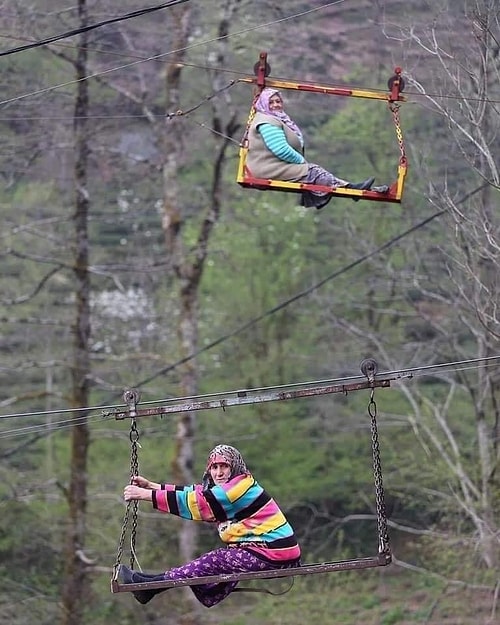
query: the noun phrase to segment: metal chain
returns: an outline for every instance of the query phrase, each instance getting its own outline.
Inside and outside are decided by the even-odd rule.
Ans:
[[[137,427],[136,419],[134,417],[131,421],[131,427],[129,436],[131,444],[131,458],[130,481],[132,484],[132,478],[139,475],[138,448],[139,434]],[[132,518],[131,535],[130,539],[131,543],[130,564],[130,568],[134,568],[136,548],[137,525],[138,521],[138,500],[134,500],[132,503]]]
[[[114,568],[114,572],[113,577],[116,577],[123,553],[125,539],[131,510],[132,510],[131,547],[130,566],[134,569],[135,557],[135,552],[137,531],[138,511],[138,501],[128,501],[126,508],[122,525],[118,548]],[[135,475],[139,475],[138,449],[139,443],[139,433],[137,427],[136,419],[132,417],[129,437],[131,445],[130,462],[130,483]],[[130,414],[135,414],[135,402]]]
[[[120,565],[123,552],[123,548],[128,521],[130,508],[132,502],[128,502],[126,508],[122,525],[117,554],[114,567],[114,571],[117,572],[119,565]]]
[[[398,143],[400,150],[401,155],[401,159],[406,160],[405,148],[402,131],[399,114],[399,105],[394,103],[390,103],[389,106],[393,116],[393,120],[395,125],[395,129]]]
[[[374,398],[374,388],[372,388],[368,407],[368,411],[371,421],[372,457],[373,455],[373,473],[375,486],[376,506],[379,541],[379,553],[390,553],[390,547],[388,531],[384,491],[382,473],[377,425],[377,407]]]

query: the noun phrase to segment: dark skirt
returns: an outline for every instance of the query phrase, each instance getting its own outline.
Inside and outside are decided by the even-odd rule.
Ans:
[[[299,182],[306,182],[306,183],[332,187],[343,186],[348,182],[338,178],[333,174],[316,164],[310,163],[307,175],[302,178]],[[314,207],[318,209],[322,208],[332,199],[332,194],[319,191],[304,191],[301,195],[300,205],[309,208]]]

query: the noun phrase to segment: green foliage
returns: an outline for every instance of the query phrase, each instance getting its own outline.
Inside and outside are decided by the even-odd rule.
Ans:
[[[0,578],[5,580],[0,596],[7,592],[12,597],[21,598],[25,587],[32,587],[36,593],[55,597],[62,568],[62,556],[57,538],[62,529],[62,517],[56,516],[47,504],[36,500],[35,495],[31,494],[23,499],[3,499],[0,518]]]
[[[360,571],[348,573],[337,573],[297,578],[290,592],[281,597],[259,596],[255,598],[249,595],[244,604],[236,597],[231,597],[220,607],[218,617],[219,622],[231,624],[240,616],[242,609],[249,612],[246,622],[253,623],[263,620],[271,625],[277,625],[285,622],[291,625],[298,625],[305,622],[336,622],[345,625],[379,625],[383,623],[397,623],[444,622],[447,617],[473,622],[478,614],[488,614],[488,600],[479,593],[471,591],[467,593],[468,606],[459,600],[463,589],[446,589],[445,585],[431,578],[391,568],[391,571]],[[284,590],[277,580],[271,580],[267,587],[275,592]],[[424,579],[430,582],[426,587],[421,586]]]
[[[477,175],[455,147],[447,125],[412,101],[401,107],[401,120],[411,164],[403,206],[334,200],[323,211],[303,210],[294,195],[242,190],[234,182],[237,147],[229,151],[220,222],[215,225],[199,295],[199,347],[204,350],[196,358],[200,394],[358,375],[361,358],[375,355],[383,370],[494,353],[474,313],[457,312],[459,301],[479,294],[459,275],[464,266],[454,252],[455,241],[471,255],[475,248],[457,236],[461,218],[474,225],[472,201],[459,219],[434,221],[395,246],[386,243],[439,208],[424,199],[429,184],[448,187],[447,196],[468,191]],[[66,527],[71,425],[70,368],[74,340],[73,187],[71,172],[73,66],[46,49],[9,56],[5,67],[1,206],[4,219],[1,288],[2,405],[5,412],[34,411],[33,415],[1,420],[0,622],[21,625],[28,621],[56,622]],[[391,531],[399,559],[437,574],[417,574],[398,568],[299,579],[285,599],[235,595],[216,610],[218,623],[300,624],[309,622],[375,625],[417,622],[479,622],[478,615],[490,616],[495,570],[484,567],[475,527],[453,495],[462,491],[455,472],[430,441],[434,435],[453,460],[458,456],[472,481],[483,486],[478,445],[477,419],[490,423],[495,414],[496,383],[470,371],[445,379],[403,380],[414,393],[403,393],[399,385],[375,391],[388,514],[396,523],[435,534],[422,535]],[[161,221],[162,174],[160,124],[165,124],[164,65],[137,62],[173,42],[167,20],[132,21],[100,31],[90,51],[93,71],[110,69],[114,55],[130,55],[127,71],[106,73],[91,82],[89,192],[92,295],[92,406],[119,404],[123,387],[142,383],[142,402],[178,395],[180,367],[159,375],[177,360],[178,283],[170,272]],[[198,412],[196,416],[194,476],[202,476],[207,450],[224,440],[240,448],[256,476],[286,511],[299,536],[306,561],[373,554],[377,547],[367,392]],[[93,585],[85,619],[88,623],[183,621],[188,610],[183,592],[169,591],[143,609],[128,595],[110,596],[109,581],[125,510],[121,491],[129,479],[129,423],[102,418],[98,409],[88,415],[92,440],[88,460],[87,555]],[[307,157],[353,181],[374,174],[380,183],[394,180],[400,151],[386,102],[315,95],[287,94],[306,135]],[[314,12],[267,30],[265,39],[287,54],[273,54],[273,74],[336,80],[349,77],[353,83],[379,87],[389,53],[372,59],[364,47],[381,43],[350,36],[374,20],[351,9],[340,19],[319,24]],[[188,260],[209,205],[214,151],[207,107],[186,117],[180,179],[183,238]],[[137,546],[141,566],[155,570],[179,563],[178,522],[141,505]],[[210,89],[206,46],[196,45],[218,34],[216,3],[199,3],[200,26],[183,70],[182,105],[185,109],[203,100]],[[171,480],[176,418],[140,420],[140,472],[159,481]],[[231,64],[245,74],[254,63],[257,22],[283,17],[282,10],[264,3],[250,3],[253,9],[230,24],[246,34],[234,49]],[[50,36],[61,8],[55,0],[44,0],[35,10],[17,5],[1,19],[26,12],[22,36]],[[249,88],[223,92],[241,103],[241,123],[248,111]],[[491,480],[491,524],[499,515],[499,485]],[[469,583],[468,596],[455,592],[439,575]],[[218,544],[211,527],[201,531],[200,550]],[[489,208],[488,235],[495,230],[495,195],[485,200]],[[286,10],[306,11],[308,3],[292,2]],[[157,116],[155,125],[142,116],[145,109]],[[448,419],[445,435],[434,416]],[[353,521],[355,515],[373,515],[369,520]],[[71,23],[72,9],[59,18]],[[99,11],[115,11],[106,1]],[[451,380],[458,386],[449,398]],[[56,48],[72,56],[73,48]],[[429,59],[415,65],[421,72]]]
[[[314,244],[315,229],[305,210],[282,200],[279,196],[269,197],[262,193],[250,197],[245,205],[234,207],[231,219],[225,218],[218,226],[211,244],[212,252],[204,278],[203,291],[209,294],[204,300],[201,329],[210,332],[209,336],[217,336],[246,325],[246,330],[209,355],[210,370],[217,375],[217,366],[225,377],[224,363],[229,361],[233,378],[239,386],[253,387],[268,384],[283,383],[295,377],[296,362],[291,353],[298,338],[309,332],[310,324],[307,310],[299,305],[278,310],[291,294],[299,291],[309,275],[307,252]],[[234,347],[245,350],[245,358],[233,359]]]
[[[394,625],[403,621],[406,615],[406,610],[400,606],[389,609],[382,617],[381,621],[381,625]]]

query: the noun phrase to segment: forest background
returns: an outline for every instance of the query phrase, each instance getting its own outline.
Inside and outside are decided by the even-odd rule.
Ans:
[[[499,313],[500,9],[496,0],[355,0],[321,1],[174,0],[158,11],[116,19],[146,7],[130,0],[77,0],[73,6],[54,0],[0,2],[2,72],[0,186],[2,212],[0,450],[0,623],[122,624],[225,623],[236,625],[310,622],[379,625],[419,623],[465,625],[499,623]],[[130,478],[130,421],[114,419],[113,408],[123,408],[123,389],[139,388],[141,405],[156,406],[175,398],[360,376],[359,364],[366,356],[376,359],[380,372],[396,372],[390,388],[375,391],[393,563],[380,569],[296,578],[293,589],[282,597],[238,593],[208,612],[194,603],[189,589],[168,591],[142,607],[127,593],[111,594],[108,587],[126,512],[121,491]],[[298,534],[306,563],[377,554],[368,390],[353,393],[138,419],[140,473],[156,480],[187,484],[200,479],[207,452],[221,440],[237,446],[258,478],[286,511]],[[402,205],[335,199],[321,211],[302,209],[294,195],[242,189],[235,182],[239,147],[252,97],[251,76],[260,51],[268,51],[272,77],[383,90],[397,65],[403,68],[407,101],[399,107],[409,171]],[[375,174],[379,184],[395,180],[402,145],[386,102],[287,91],[286,108],[305,132],[308,158],[353,181]],[[218,544],[214,530],[153,513],[148,506],[139,506],[136,550],[142,569],[159,571]],[[287,585],[275,580],[264,585],[278,593]],[[80,33],[59,39],[57,35],[76,29]]]

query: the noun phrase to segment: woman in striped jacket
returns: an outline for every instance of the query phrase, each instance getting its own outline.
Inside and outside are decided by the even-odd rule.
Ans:
[[[302,132],[295,122],[283,110],[283,100],[279,91],[272,88],[264,88],[254,104],[256,114],[250,126],[248,136],[248,152],[246,164],[253,177],[292,182],[301,182],[335,188],[346,188],[362,190],[370,190],[374,182],[373,176],[360,183],[352,183],[338,177],[315,163],[308,163],[303,155],[304,143]],[[319,209],[326,205],[332,197],[331,193],[320,191],[304,191],[301,197],[301,204],[306,207],[315,207]],[[378,187],[372,190],[386,191],[385,187]]]
[[[292,528],[275,501],[260,485],[248,470],[240,452],[230,445],[218,445],[210,452],[201,484],[182,486],[156,483],[137,475],[124,490],[124,501],[137,500],[149,501],[156,510],[191,520],[216,523],[219,535],[225,546],[209,552],[184,565],[170,569],[161,574],[143,574],[121,565],[119,575],[123,583],[137,583],[149,581],[172,580],[295,567],[300,565],[300,549]],[[228,596],[237,586],[237,581],[193,585],[191,588],[197,599],[206,607],[214,606]],[[150,589],[133,592],[136,600],[144,604],[164,589]]]

